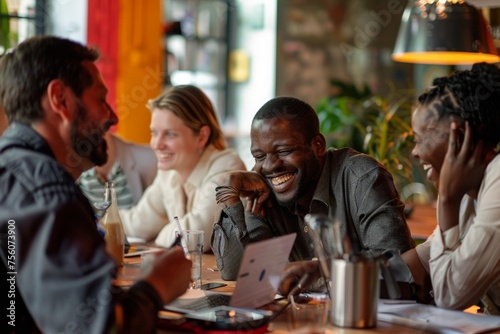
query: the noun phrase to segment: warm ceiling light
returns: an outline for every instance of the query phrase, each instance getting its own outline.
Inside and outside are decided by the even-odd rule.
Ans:
[[[500,62],[500,58],[494,45],[491,35],[481,11],[461,0],[410,0],[407,7],[404,11],[395,47],[392,56],[393,60],[401,62],[429,64],[443,64],[454,65],[481,62],[495,63]]]

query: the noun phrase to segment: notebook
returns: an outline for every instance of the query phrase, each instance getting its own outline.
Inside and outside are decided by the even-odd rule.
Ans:
[[[220,306],[229,306],[233,307],[255,309],[272,302],[275,298],[285,266],[288,262],[289,256],[297,234],[293,233],[274,238],[249,244],[246,248],[242,259],[237,277],[235,289],[232,295],[217,293],[207,291],[205,296],[197,298],[179,298],[173,302],[164,306],[166,310],[184,313],[188,313]],[[198,290],[197,293],[203,293]]]

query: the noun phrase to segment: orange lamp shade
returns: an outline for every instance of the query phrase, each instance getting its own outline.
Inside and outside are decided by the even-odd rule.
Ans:
[[[455,65],[482,62],[493,63],[500,62],[500,58],[494,45],[491,33],[480,10],[460,0],[410,0],[403,15],[396,43],[392,57],[394,61],[413,63]]]

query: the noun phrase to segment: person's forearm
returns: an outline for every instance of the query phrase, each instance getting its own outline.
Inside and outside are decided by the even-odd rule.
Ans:
[[[441,196],[441,193],[438,199],[438,223],[442,232],[444,232],[453,227],[458,225],[459,219],[459,214],[460,208],[461,198],[456,198],[453,196]]]
[[[241,201],[240,196],[239,190],[234,187],[230,185],[226,185],[224,186],[219,186],[215,188],[216,196],[216,200],[217,204],[221,204],[222,205],[226,208],[235,204]]]
[[[147,241],[153,240],[168,221],[168,217],[163,202],[163,194],[158,187],[151,187],[146,190],[138,204],[130,208],[119,210],[120,215],[125,234],[128,236],[143,238]]]
[[[144,239],[147,241],[154,239],[167,221],[166,217],[162,218],[155,214],[153,210],[148,211],[144,208],[140,208],[137,206],[127,209],[123,209],[119,211],[125,234],[130,237],[136,237]]]
[[[417,253],[416,249],[412,249],[400,255],[407,265],[411,272],[413,280],[414,293],[414,297],[418,298],[418,301],[424,303],[430,303],[432,300],[432,296],[430,292],[432,289],[432,284],[431,279],[429,274],[424,267]]]
[[[211,241],[211,247],[216,259],[217,264],[221,273],[222,280],[235,280],[245,245],[249,241],[244,219],[244,211],[242,203],[229,207],[221,211],[218,222],[214,226]]]
[[[267,239],[272,237],[273,233],[264,218],[252,215],[244,210],[243,204],[241,201],[233,205],[225,208],[221,211],[217,222],[214,226],[211,241],[211,247],[216,258],[218,267],[221,271],[221,275],[224,280],[235,280],[237,275],[243,252],[247,244],[251,242]]]
[[[406,223],[403,210],[405,206],[396,198],[384,203],[375,202],[371,204],[367,203],[365,207],[369,208],[363,216],[371,218],[369,220],[365,220],[360,223],[361,235],[363,236],[362,241],[364,248],[363,253],[374,255],[378,255],[387,250],[394,250],[403,253],[415,247],[410,231]]]
[[[119,305],[122,309],[122,315],[119,311],[115,313],[116,321],[118,328],[121,333],[154,333],[157,319],[157,313],[162,305],[161,299],[155,289],[148,283],[143,281],[139,281],[130,288],[123,297]]]

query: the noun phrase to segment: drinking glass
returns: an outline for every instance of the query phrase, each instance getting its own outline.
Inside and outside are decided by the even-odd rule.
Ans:
[[[202,259],[204,240],[204,230],[186,230],[182,232],[182,239],[184,250],[187,256],[192,262],[191,276],[191,280],[190,289],[201,289],[202,273]]]
[[[328,322],[330,306],[331,302],[328,294],[320,293],[309,293],[307,294],[302,294],[298,296],[289,296],[291,304],[291,309],[288,314],[289,318],[288,320],[289,329],[293,332],[321,334],[325,332],[326,326]]]

